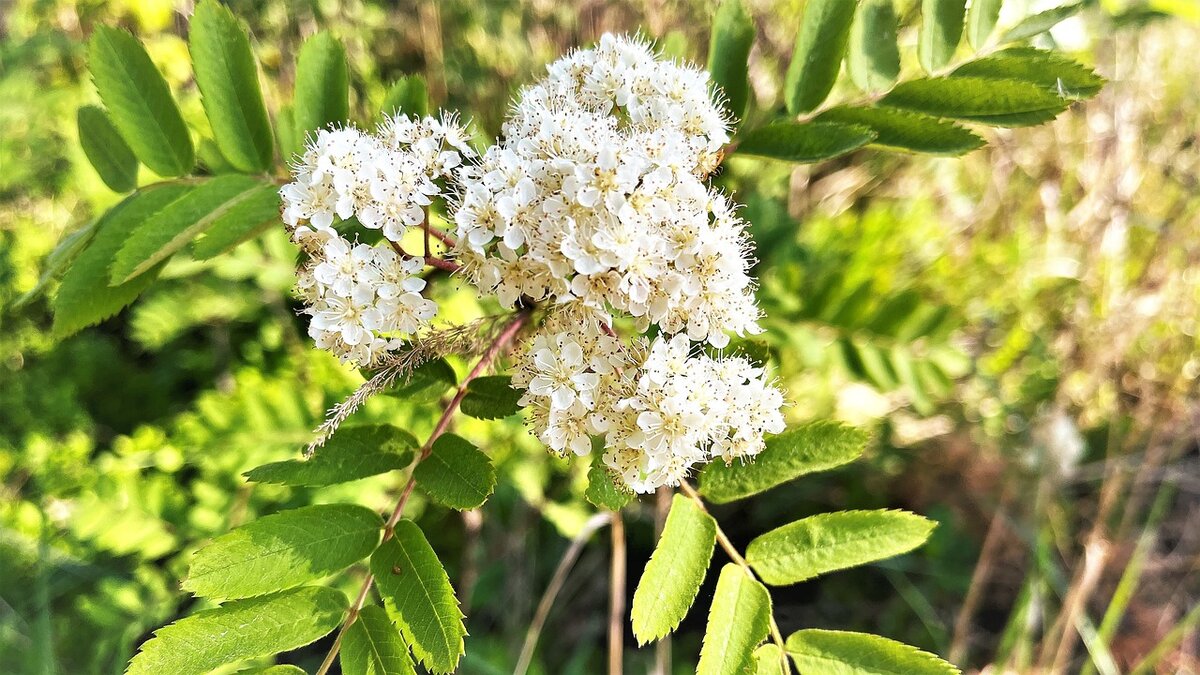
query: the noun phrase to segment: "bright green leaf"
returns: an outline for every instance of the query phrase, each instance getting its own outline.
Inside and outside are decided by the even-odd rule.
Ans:
[[[223,156],[236,168],[247,173],[265,172],[272,166],[274,158],[273,136],[259,84],[256,64],[247,33],[230,11],[215,0],[204,0],[197,4],[190,26],[189,45],[197,84],[202,94],[202,102],[217,144]]]
[[[238,671],[236,675],[307,675],[306,671],[296,665],[284,664],[282,665],[275,665],[258,668],[253,668],[249,670]]]
[[[140,161],[159,175],[170,177],[183,175],[192,169],[194,162],[194,151],[189,131],[163,77],[155,67],[142,45],[129,32],[98,23],[89,42],[88,65],[102,101],[121,135]]]
[[[1074,61],[1051,52],[1031,48],[1017,47],[1004,50],[960,66],[951,76],[968,76],[997,79],[1014,79],[1037,84],[1068,98],[1080,98],[1093,96],[1102,88],[1105,80],[1090,69]]]
[[[900,59],[897,38],[897,18],[891,0],[863,0],[857,10],[850,34],[846,64],[851,79],[860,90],[870,93],[886,90],[894,84],[899,73]]]
[[[881,100],[884,105],[923,112],[931,115],[996,124],[1007,118],[1020,122],[1026,114],[1053,116],[1065,109],[1068,102],[1056,93],[1033,83],[1016,80],[958,76],[951,77],[920,79],[901,83]]]
[[[436,673],[449,673],[455,670],[464,651],[465,625],[454,592],[444,568],[418,526],[408,519],[397,522],[394,538],[384,542],[372,556],[370,566],[382,595],[413,653],[426,668]]]
[[[209,138],[202,138],[196,148],[198,163],[211,174],[216,175],[240,172],[224,156],[213,140]]]
[[[240,203],[254,195],[264,183],[250,176],[231,174],[214,177],[204,182],[147,220],[131,234],[118,253],[110,270],[110,283],[114,285],[127,282],[163,262]]]
[[[182,587],[198,596],[218,600],[256,596],[296,586],[340,571],[370,554],[378,544],[383,523],[378,514],[364,507],[344,504],[326,504],[309,506],[281,512],[254,520],[215,539],[195,553]]]
[[[415,669],[406,645],[384,609],[378,606],[367,606],[362,608],[357,618],[345,633],[340,654],[340,662],[343,675],[415,675]]]
[[[158,269],[154,269],[126,283],[115,286],[109,286],[109,267],[118,252],[136,228],[187,192],[191,188],[180,183],[163,183],[134,193],[102,216],[90,243],[82,250],[64,275],[54,301],[54,334],[63,337],[108,318],[133,301],[156,277]]]
[[[511,386],[511,376],[487,376],[475,378],[468,385],[467,392],[461,403],[461,409],[464,414],[480,419],[500,419],[517,413],[522,408],[518,402],[524,392]]]
[[[419,463],[414,471],[414,476],[419,486],[438,503],[460,510],[476,508],[482,505],[494,490],[496,479],[495,471],[488,456],[462,437],[447,433],[439,437],[432,445],[430,454]]]
[[[757,574],[769,585],[785,585],[797,583],[825,573],[897,556],[919,547],[934,529],[935,523],[915,514],[894,510],[848,511],[821,514],[799,520],[766,533],[753,540],[747,548],[745,558]]]
[[[54,248],[42,261],[42,271],[36,284],[16,299],[9,309],[20,309],[44,292],[51,282],[61,277],[95,236],[99,226],[109,214],[105,215],[62,236]],[[107,213],[113,213],[112,209]]]
[[[345,596],[340,591],[319,587],[303,587],[267,596],[231,602],[214,609],[201,611],[155,631],[155,637],[143,644],[126,671],[127,675],[201,675],[223,665],[291,650],[311,643],[332,631],[341,621],[347,605]]]
[[[138,160],[104,111],[98,107],[89,105],[78,108],[77,121],[79,138],[83,151],[101,179],[114,192],[123,193],[132,190],[136,185],[138,169]]]
[[[429,105],[427,87],[424,79],[418,75],[404,76],[395,82],[388,91],[380,113],[384,117],[400,114],[423,117],[429,113]]]
[[[214,219],[205,232],[192,244],[192,257],[198,260],[207,260],[227,252],[267,230],[281,224],[280,209],[281,204],[278,190],[274,185],[262,184]]]
[[[271,463],[250,470],[245,475],[250,481],[300,486],[323,486],[346,482],[405,468],[411,463],[417,442],[410,433],[392,425],[344,426],[331,437],[308,460],[290,460]]]
[[[756,129],[746,134],[735,148],[737,153],[803,163],[820,161],[844,154],[863,146],[875,139],[875,133],[867,127],[826,122],[791,123],[781,122]]]
[[[872,144],[890,148],[928,154],[957,156],[978,148],[984,145],[984,140],[972,132],[948,120],[913,111],[882,107],[838,107],[821,114],[817,120],[860,125],[872,129],[877,135]]]
[[[922,18],[918,43],[918,57],[923,69],[932,74],[945,67],[953,58],[963,33],[966,0],[922,0]]]
[[[349,76],[345,50],[339,41],[329,33],[323,31],[306,40],[300,50],[297,62],[292,114],[293,120],[294,152],[300,152],[311,134],[332,124],[343,123],[349,120]]]
[[[1078,13],[1085,6],[1082,2],[1049,9],[1026,18],[1004,34],[1001,39],[1001,43],[1023,40],[1036,36],[1049,30],[1064,20]]]
[[[588,485],[585,491],[585,497],[589,503],[600,508],[617,511],[624,507],[635,498],[635,494],[623,485],[618,484],[616,475],[603,461],[603,445],[594,442],[588,474]]]
[[[993,32],[1001,10],[1002,0],[972,0],[968,11],[967,24],[967,36],[971,46],[978,50],[984,46]]]
[[[716,527],[715,521],[690,498],[676,493],[659,540],[638,584],[632,602],[632,628],[640,644],[644,644],[659,639],[675,630],[688,612],[703,582],[714,550]]]
[[[768,635],[771,612],[771,601],[767,590],[745,570],[731,562],[722,568],[711,605],[699,662],[697,666],[697,675],[733,675],[743,673],[754,666],[754,649]]]
[[[715,84],[719,86],[724,95],[723,103],[727,114],[740,121],[745,113],[750,91],[747,64],[749,55],[755,35],[755,23],[741,0],[723,0],[717,10],[713,20],[709,48],[708,69]]]
[[[727,464],[720,462],[709,463],[700,474],[698,491],[710,501],[721,504],[745,498],[765,491],[809,473],[824,471],[852,461],[861,455],[867,442],[866,432],[834,422],[818,421],[792,428],[778,435],[767,439],[765,449],[750,461]]]
[[[813,110],[828,96],[838,76],[855,12],[857,0],[808,0],[803,9],[800,29],[786,76],[784,87],[787,110],[791,115]]]
[[[835,673],[839,675],[957,675],[960,671],[952,665],[929,653],[899,642],[876,635],[832,630],[807,629],[791,634],[785,642],[786,649],[801,673]]]
[[[754,675],[785,675],[784,664],[785,654],[776,643],[768,642],[758,647],[754,653]]]

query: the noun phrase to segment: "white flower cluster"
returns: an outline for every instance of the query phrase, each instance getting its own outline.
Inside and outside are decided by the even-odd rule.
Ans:
[[[606,450],[602,460],[632,489],[645,494],[663,485],[677,485],[693,467],[719,457],[726,461],[758,455],[764,445],[764,434],[783,431],[782,393],[767,381],[765,372],[740,356],[717,359],[694,353],[686,335],[657,339],[647,347],[644,338],[628,349],[617,339],[602,332],[600,322],[574,319],[569,322],[576,329],[556,331],[565,321],[536,336],[522,356],[512,383],[527,390],[521,401],[531,409],[531,421],[541,440],[557,453],[583,455],[591,451],[591,435],[604,435]]]
[[[479,163],[462,169],[463,199],[455,214],[460,262],[481,290],[496,293],[505,305],[521,297],[581,303],[602,312],[634,316],[643,331],[655,323],[666,334],[686,333],[690,339],[724,347],[731,332],[740,335],[758,332],[746,228],[726,196],[710,188],[704,179],[718,163],[722,146],[729,141],[728,125],[713,97],[707,72],[656,58],[646,42],[605,34],[596,48],[576,52],[551,65],[546,79],[525,90],[504,127],[504,140],[489,149]]]
[[[419,119],[400,115],[387,119],[373,135],[352,127],[319,131],[293,169],[293,181],[281,189],[284,221],[307,256],[298,272],[298,289],[310,318],[309,333],[318,346],[336,354],[341,360],[367,367],[402,344],[398,336],[413,333],[437,313],[437,304],[420,296],[426,281],[415,276],[425,267],[423,259],[403,257],[391,244],[398,244],[408,229],[422,225],[426,208],[436,197],[448,195],[443,185],[464,159],[475,157],[465,141],[466,133],[452,117]],[[387,243],[377,246],[351,242],[334,228],[336,223],[353,218],[366,228],[380,230]]]

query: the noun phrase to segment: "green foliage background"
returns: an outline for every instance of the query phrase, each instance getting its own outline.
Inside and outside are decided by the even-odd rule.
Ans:
[[[992,146],[955,161],[865,151],[813,167],[734,157],[720,180],[745,204],[756,242],[769,332],[754,348],[769,355],[789,393],[791,422],[835,416],[867,428],[874,439],[866,461],[787,485],[752,503],[713,509],[740,547],[765,530],[829,509],[908,508],[941,521],[928,546],[899,559],[775,591],[775,611],[785,635],[800,626],[869,630],[945,655],[955,649],[955,617],[972,589],[981,594],[959,665],[1008,664],[1019,670],[1037,659],[1042,632],[1024,625],[1028,612],[1054,617],[1079,568],[1106,475],[1129,475],[1111,523],[1113,548],[1090,612],[1098,624],[1143,528],[1154,536],[1147,555],[1162,573],[1140,584],[1105,644],[1123,673],[1141,660],[1172,627],[1193,625],[1198,592],[1194,570],[1179,564],[1200,547],[1183,529],[1195,498],[1197,342],[1200,309],[1200,156],[1196,136],[1200,63],[1172,56],[1200,48],[1200,31],[1189,3],[1095,2],[1078,19],[1080,55],[1113,82],[1094,102],[1078,105],[1047,128],[989,133]],[[77,140],[75,109],[98,98],[86,75],[83,39],[97,23],[128,25],[144,40],[194,127],[207,125],[187,56],[180,9],[169,2],[80,2],[22,0],[5,7],[0,34],[0,455],[0,660],[17,673],[118,673],[151,629],[206,607],[178,587],[197,546],[255,517],[307,505],[350,500],[382,512],[394,502],[395,478],[384,476],[339,486],[303,488],[245,482],[242,471],[296,455],[329,409],[363,380],[309,344],[290,297],[294,253],[278,230],[211,262],[172,261],[155,287],[117,318],[66,339],[54,339],[46,296],[33,295],[54,244],[117,200],[91,168]],[[495,135],[512,93],[562,52],[607,30],[642,30],[670,52],[703,62],[711,7],[702,2],[230,2],[251,28],[271,110],[291,87],[295,54],[303,37],[328,27],[349,49],[352,117],[371,120],[392,80],[423,73],[435,104],[467,112],[484,135]],[[462,418],[454,431],[488,451],[501,477],[484,509],[465,516],[415,497],[412,512],[451,571],[471,633],[462,673],[510,673],[537,602],[563,550],[594,509],[583,499],[588,465],[552,459],[513,417],[500,424]],[[554,609],[533,664],[535,673],[599,673],[603,662],[606,548],[599,541],[586,549]],[[779,100],[803,1],[750,2],[762,33],[751,59],[751,84],[759,107]],[[383,395],[356,416],[355,422],[397,424],[423,439],[433,418],[427,403]],[[629,516],[630,570],[640,572],[654,544],[655,501],[643,500]],[[995,573],[981,586],[972,573],[998,504],[1011,527]],[[674,640],[676,671],[691,672],[704,629],[704,612],[693,609]],[[1195,665],[1195,641],[1173,646],[1158,664],[1165,673]],[[470,294],[446,290],[440,306],[465,318],[479,312]],[[327,639],[285,657],[311,671],[328,647]],[[654,652],[630,643],[629,672],[648,669]],[[711,573],[700,597],[712,598],[718,575]]]

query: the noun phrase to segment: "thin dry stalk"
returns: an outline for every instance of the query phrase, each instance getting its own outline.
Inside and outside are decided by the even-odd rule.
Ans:
[[[608,675],[622,675],[623,669],[625,596],[626,584],[626,547],[623,520],[619,511],[612,511],[611,516],[611,558],[609,590],[610,594],[608,636]]]
[[[956,664],[962,663],[968,653],[968,645],[972,620],[983,596],[983,590],[992,573],[995,555],[1000,551],[999,545],[1005,529],[1004,522],[1007,518],[1007,507],[1010,491],[1006,488],[991,520],[981,549],[980,556],[973,572],[967,594],[956,618],[953,636],[948,655],[949,661]]]

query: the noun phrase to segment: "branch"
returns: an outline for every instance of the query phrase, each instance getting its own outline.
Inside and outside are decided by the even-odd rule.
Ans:
[[[609,640],[608,671],[609,675],[623,675],[623,651],[624,641],[623,631],[625,608],[626,570],[626,551],[624,526],[620,511],[611,511],[611,539],[612,547],[609,589],[610,593],[608,639]]]
[[[423,446],[410,468],[413,469],[431,453],[433,443],[447,430],[454,415],[466,394],[469,383],[482,374],[527,322],[530,316],[529,311],[522,311],[498,335],[460,385],[454,396],[443,412],[429,438]],[[368,574],[335,639],[330,651],[315,675],[326,675],[338,654],[345,631],[354,623],[374,582],[374,575]],[[394,530],[402,515],[408,500],[415,486],[415,474],[410,470],[410,475],[399,499],[384,527],[382,541],[386,541],[394,535]]]

